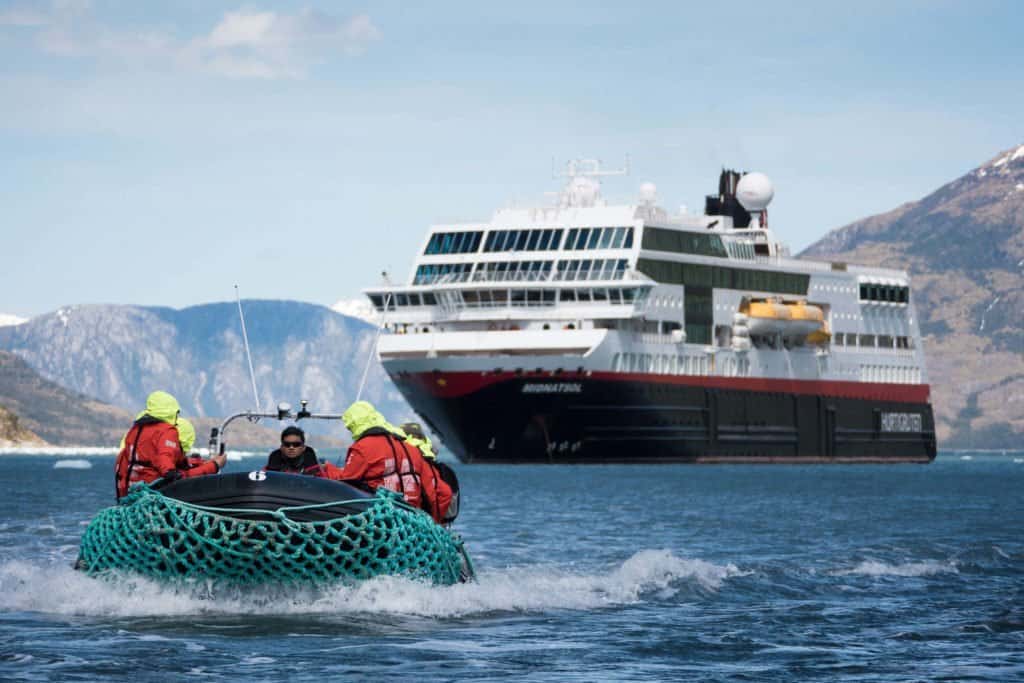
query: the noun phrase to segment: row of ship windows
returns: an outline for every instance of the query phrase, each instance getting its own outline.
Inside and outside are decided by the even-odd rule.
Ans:
[[[750,360],[745,358],[728,357],[721,360],[717,366],[706,356],[623,353],[615,353],[612,360],[612,371],[621,372],[679,375],[700,375],[717,374],[723,376],[747,376],[750,370]]]
[[[909,288],[904,286],[900,286],[869,284],[861,284],[859,288],[859,297],[861,301],[871,301],[897,303],[908,303],[909,299]]]
[[[905,384],[920,384],[922,380],[920,368],[911,366],[860,365],[860,380],[866,382],[898,383]]]
[[[912,338],[905,336],[877,335],[836,332],[832,337],[832,345],[849,347],[895,349],[909,350],[914,348]]]
[[[562,246],[563,229],[505,230],[489,231],[485,240],[483,231],[448,232],[434,233],[430,238],[424,251],[424,255],[477,253],[483,241],[483,252],[534,251],[552,251],[561,248],[568,250],[632,248],[634,231],[633,227],[606,227],[602,228],[571,228]]]
[[[491,281],[583,280],[613,280],[624,279],[628,261],[624,259],[572,259],[557,261],[557,268],[552,276],[552,270],[555,265],[555,261],[546,261],[484,262],[476,265],[475,273],[472,264],[427,264],[418,266],[413,281],[414,286],[442,282]]]
[[[665,284],[679,284],[689,287],[694,286],[777,293],[807,295],[810,275],[775,271],[665,261],[654,259],[642,258],[638,260],[636,268],[658,282]]]
[[[615,353],[612,360],[612,370],[618,372],[650,373],[657,374],[703,375],[708,373],[710,366],[708,356],[682,356],[658,354],[623,353]]]
[[[647,290],[633,288],[580,288],[576,289],[502,289],[462,290],[446,293],[445,296],[455,297],[459,304],[472,307],[540,306],[553,306],[559,301],[564,303],[591,302],[617,304],[632,304],[643,300]],[[437,304],[437,297],[431,291],[421,293],[398,293],[393,296],[374,294],[370,295],[371,302],[378,311],[383,311],[386,299],[388,311],[394,311],[398,307],[432,306]]]

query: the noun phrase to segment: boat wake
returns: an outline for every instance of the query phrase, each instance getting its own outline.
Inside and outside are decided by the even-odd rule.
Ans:
[[[917,577],[945,573],[958,573],[959,571],[955,562],[951,561],[933,561],[911,562],[896,564],[892,564],[881,561],[868,559],[861,562],[852,568],[833,572],[835,576],[855,575],[876,576]]]
[[[659,599],[682,589],[716,591],[727,578],[741,574],[734,566],[677,557],[666,550],[639,551],[619,566],[603,573],[579,573],[555,567],[522,567],[479,572],[477,582],[448,586],[433,586],[399,577],[380,577],[355,584],[318,588],[288,586],[226,587],[207,582],[167,585],[132,575],[110,582],[92,579],[65,566],[45,566],[29,561],[10,561],[0,565],[0,610],[100,617],[176,617],[192,615],[337,615],[366,613],[441,618],[476,616],[504,612],[529,612],[555,609],[590,610]]]

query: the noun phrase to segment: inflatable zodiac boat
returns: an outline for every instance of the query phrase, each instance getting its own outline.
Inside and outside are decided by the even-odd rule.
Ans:
[[[91,522],[83,535],[77,568],[93,576],[120,569],[159,579],[209,578],[236,583],[291,582],[325,582],[366,579],[382,575],[399,575],[446,585],[472,579],[473,569],[460,537],[435,522],[426,512],[407,505],[401,495],[381,488],[373,495],[348,484],[314,477],[274,472],[254,471],[181,479],[164,486],[135,485],[116,506],[102,510]],[[228,419],[213,435],[211,446],[223,451],[222,435],[228,423],[237,417],[278,417],[243,412]],[[312,417],[304,408],[299,417]]]

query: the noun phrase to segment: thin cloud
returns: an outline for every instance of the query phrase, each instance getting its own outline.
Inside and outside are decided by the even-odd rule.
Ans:
[[[340,18],[309,8],[291,14],[243,9],[226,12],[208,33],[182,40],[162,31],[115,29],[97,22],[87,2],[56,0],[48,8],[14,7],[0,12],[0,26],[30,32],[37,48],[46,54],[77,58],[109,58],[119,60],[145,60],[176,68],[193,69],[225,77],[274,79],[306,77],[312,67],[339,56],[353,57],[363,54],[373,42],[380,40],[381,32],[366,14]]]
[[[381,34],[367,15],[357,15],[343,20],[312,9],[305,9],[293,15],[247,10],[228,12],[208,35],[193,41],[186,51],[188,57],[203,68],[228,77],[295,78],[304,76],[311,67],[337,54],[356,56],[364,53],[370,44],[380,39]]]

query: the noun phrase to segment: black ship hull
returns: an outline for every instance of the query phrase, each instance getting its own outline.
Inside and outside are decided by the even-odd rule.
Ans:
[[[520,463],[612,463],[723,462],[790,463],[835,462],[931,462],[937,451],[928,385],[574,372],[565,374],[498,372],[395,372],[392,377],[410,404],[463,462]]]

